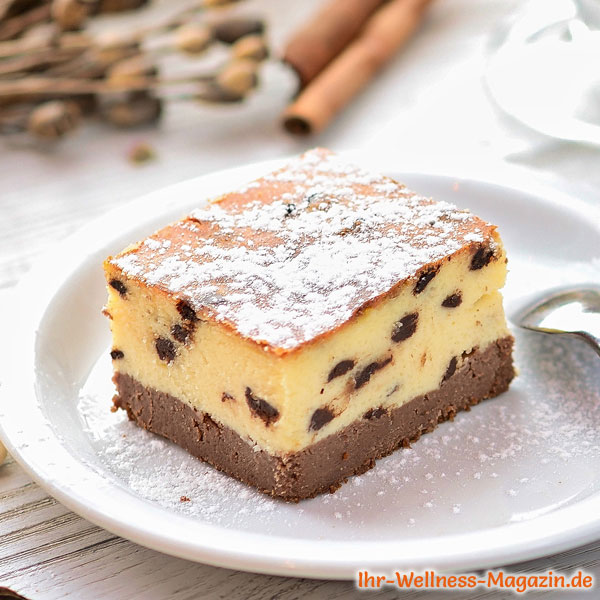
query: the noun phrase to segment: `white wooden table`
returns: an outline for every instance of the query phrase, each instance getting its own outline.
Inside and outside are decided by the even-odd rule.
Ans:
[[[92,217],[146,191],[216,169],[297,152],[312,144],[339,148],[366,147],[396,161],[399,169],[435,168],[453,161],[477,171],[479,165],[501,169],[518,166],[530,176],[572,191],[593,203],[600,195],[599,150],[562,144],[526,131],[491,107],[482,90],[480,78],[491,33],[516,5],[517,0],[445,0],[435,5],[429,21],[420,36],[326,133],[311,141],[291,139],[281,132],[270,110],[259,111],[250,119],[241,115],[216,114],[207,120],[207,113],[189,106],[170,112],[161,129],[130,133],[116,133],[90,127],[52,154],[0,146],[0,290],[12,287],[38,255]],[[324,599],[364,597],[351,582],[329,582],[254,575],[196,564],[162,555],[112,535],[71,513],[32,482],[11,458],[0,470],[0,585],[33,600],[72,598],[79,600],[115,599],[176,600],[203,598],[256,599]],[[512,567],[520,572],[587,570],[600,580],[600,541],[579,549]],[[138,168],[124,160],[129,146],[140,139],[155,146],[158,160]],[[449,600],[468,597],[464,592],[450,593],[399,592],[389,589],[373,594],[376,598],[434,598]],[[270,6],[277,34],[282,36],[290,6],[278,10]],[[599,597],[597,589],[589,593],[539,593],[540,598]],[[469,598],[512,598],[514,594],[477,590]],[[308,12],[318,0],[307,0],[294,10]],[[255,4],[267,8],[269,0],[256,0]]]
[[[197,564],[163,555],[136,545],[102,530],[70,512],[33,483],[14,462],[10,460],[0,472],[0,583],[31,600],[70,599],[77,600],[120,599],[127,600],[179,600],[226,598],[230,600],[304,599],[325,600],[373,597],[387,599],[399,597],[399,592],[391,589],[369,594],[355,590],[354,583],[286,578],[250,574]],[[546,559],[518,565],[518,572],[535,572],[549,569],[568,572],[580,567],[600,578],[600,542]],[[457,600],[465,597],[465,592],[428,594],[421,592],[402,592],[401,598],[411,599],[437,597],[446,600]],[[481,599],[502,598],[501,592],[478,590],[468,597]],[[568,598],[592,598],[592,593],[569,593]],[[559,598],[559,595],[541,594],[537,597]]]

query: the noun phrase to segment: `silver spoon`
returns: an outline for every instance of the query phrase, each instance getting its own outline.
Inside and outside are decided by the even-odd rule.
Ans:
[[[600,355],[600,287],[585,286],[565,288],[551,292],[547,292],[531,302],[515,314],[511,320],[517,325],[529,330],[545,333],[579,337],[587,342]]]

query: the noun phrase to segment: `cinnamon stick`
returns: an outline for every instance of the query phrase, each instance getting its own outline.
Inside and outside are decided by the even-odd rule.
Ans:
[[[360,35],[335,59],[316,78],[285,111],[283,117],[284,127],[292,134],[306,135],[323,130],[336,115],[371,79],[412,35],[422,21],[425,10],[432,0],[391,0],[369,19]]]
[[[300,79],[300,86],[304,87],[334,58],[354,39],[368,18],[383,4],[386,0],[330,0],[318,13],[295,34],[285,47],[283,60],[293,67]]]

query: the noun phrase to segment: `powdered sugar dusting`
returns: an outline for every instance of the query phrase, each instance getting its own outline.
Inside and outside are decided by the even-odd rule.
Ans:
[[[361,307],[386,293],[401,281],[414,276],[423,265],[440,260],[468,244],[489,243],[492,228],[469,213],[445,202],[436,202],[415,194],[388,178],[346,164],[325,150],[314,150],[293,161],[285,168],[193,212],[190,218],[175,224],[147,239],[143,244],[116,257],[113,262],[130,277],[139,277],[148,284],[160,287],[188,301],[196,310],[219,320],[228,322],[244,336],[272,347],[292,349],[344,323]]]
[[[594,352],[582,342],[517,331],[516,358],[520,373],[506,394],[485,402],[443,424],[410,447],[379,461],[373,470],[351,479],[336,492],[294,505],[271,499],[202,463],[174,445],[143,430],[128,421],[124,412],[110,413],[110,400],[113,390],[110,382],[111,364],[107,349],[94,369],[79,398],[78,411],[84,423],[84,429],[103,472],[144,499],[184,516],[228,528],[313,539],[378,540],[458,533],[536,518],[600,490],[600,372]]]
[[[109,409],[112,393],[108,331],[101,357],[81,392],[76,413],[83,422],[85,439],[90,445],[80,455],[109,481],[133,491],[140,499],[140,518],[132,526],[152,528],[144,512],[145,503],[162,506],[168,513],[185,517],[192,524],[199,521],[243,531],[317,542],[315,557],[322,548],[321,540],[338,540],[346,543],[375,542],[432,538],[432,547],[439,536],[465,533],[536,519],[600,493],[600,371],[596,354],[584,342],[516,331],[516,360],[519,373],[508,392],[477,406],[421,438],[412,448],[402,449],[379,461],[374,469],[350,480],[337,491],[294,506],[268,498],[203,464],[179,448],[135,427],[122,411],[111,413]],[[510,271],[505,293],[507,307],[537,289],[569,284],[600,281],[600,263],[597,259],[580,263],[561,257],[561,248],[547,255],[526,241],[531,232],[532,223],[513,214],[506,227]],[[96,339],[82,341],[88,353]],[[64,398],[63,407],[71,405],[70,398]],[[191,498],[189,502],[180,502],[181,495]],[[504,206],[489,214],[502,214]],[[540,233],[533,229],[534,241]]]
[[[262,518],[275,510],[279,502],[265,496],[188,455],[184,450],[157,436],[151,434],[129,422],[124,412],[110,413],[108,399],[110,395],[110,364],[101,360],[92,373],[79,398],[78,408],[84,422],[84,430],[90,438],[99,459],[109,470],[112,477],[125,482],[128,488],[141,497],[175,512],[200,518],[215,524],[242,524],[250,517]],[[225,503],[235,503],[239,505],[232,523],[230,514],[222,509]]]

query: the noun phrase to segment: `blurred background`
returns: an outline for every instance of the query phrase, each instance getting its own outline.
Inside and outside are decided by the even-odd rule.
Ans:
[[[344,106],[312,133],[284,129],[282,115],[299,91],[299,76],[290,65],[281,61],[298,31],[313,32],[315,15],[337,3],[337,31],[357,26],[356,2],[261,0],[216,1],[132,0],[0,0],[0,287],[12,287],[39,253],[96,215],[148,191],[215,170],[300,152],[315,145],[365,151],[374,161],[404,171],[446,172],[508,181],[513,174],[554,185],[593,203],[600,189],[599,151],[600,93],[598,66],[600,3],[595,0],[396,0],[372,2],[371,17],[391,4],[400,5],[397,24],[374,31],[389,42],[378,73],[346,68],[329,88],[317,78],[307,86],[309,110],[324,111],[334,88],[344,87]],[[310,35],[300,46],[300,54],[313,51]],[[348,47],[362,35],[359,28]]]

